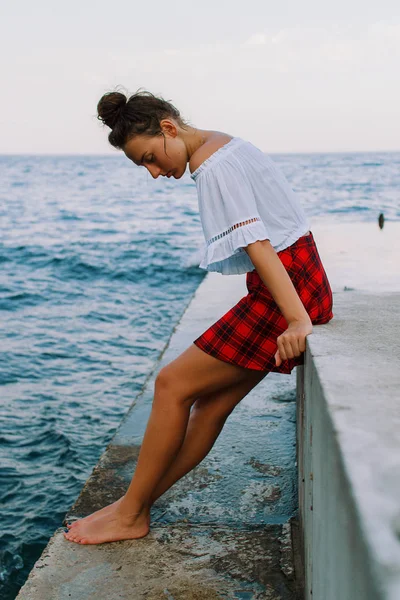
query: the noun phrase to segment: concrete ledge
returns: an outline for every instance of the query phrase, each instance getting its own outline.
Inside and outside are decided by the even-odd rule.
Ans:
[[[19,596],[28,599],[65,600],[70,599],[118,599],[145,598],[149,600],[169,599],[190,600],[214,600],[222,598],[291,598],[290,583],[281,568],[280,561],[281,551],[290,546],[290,530],[276,525],[255,527],[239,532],[226,527],[178,526],[171,525],[156,528],[151,535],[141,539],[87,547],[82,552],[82,547],[74,544],[66,545],[61,529],[55,533]]]
[[[400,223],[388,223],[381,232],[374,223],[320,224],[312,229],[334,293],[334,319],[328,324],[314,327],[312,336],[308,336],[304,367],[298,367],[290,376],[272,373],[244,398],[229,418],[212,451],[200,465],[171,488],[153,505],[151,533],[143,539],[96,546],[79,546],[64,540],[61,529],[56,531],[19,594],[19,600],[45,600],[136,598],[178,600],[222,598],[294,600],[300,592],[293,565],[299,575],[297,545],[304,550],[306,600],[398,600],[400,596],[400,480],[399,338],[400,280],[397,270],[400,253]],[[207,327],[246,294],[245,277],[210,273],[203,281],[174,332],[165,351],[67,516],[79,518],[115,500],[126,490],[134,468],[151,405],[154,379],[160,368],[180,353]],[[299,501],[302,544],[298,544],[296,512]],[[296,467],[296,380],[297,384],[297,439],[298,489]]]
[[[290,376],[272,373],[243,399],[230,416],[212,450],[198,466],[168,490],[152,507],[150,533],[143,539],[89,546],[81,546],[65,540],[62,527],[56,531],[18,596],[18,600],[87,600],[111,600],[115,598],[157,600],[257,599],[276,600],[294,600],[299,597],[294,568],[293,547],[297,530],[296,512],[297,508],[295,432],[296,379],[294,370]],[[160,360],[156,365],[67,516],[68,520],[82,517],[114,501],[124,493],[132,477],[152,402],[155,377],[162,366],[175,358],[207,327],[224,313],[247,292],[243,276],[224,277],[210,272],[202,282],[176,328]]]
[[[334,295],[334,319],[328,324],[316,328],[308,338],[305,365],[297,370],[298,415],[297,420],[300,522],[304,545],[306,599],[323,600],[398,600],[400,596],[400,384],[400,293],[373,294],[360,291],[344,291]]]

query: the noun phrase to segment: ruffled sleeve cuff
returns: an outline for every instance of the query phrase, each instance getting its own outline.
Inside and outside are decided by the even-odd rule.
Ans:
[[[241,274],[252,270],[255,268],[248,255],[243,249],[249,244],[259,240],[271,239],[268,233],[264,223],[259,216],[254,218],[245,224],[239,224],[216,236],[207,242],[204,255],[199,267],[211,271],[217,271],[223,274]]]

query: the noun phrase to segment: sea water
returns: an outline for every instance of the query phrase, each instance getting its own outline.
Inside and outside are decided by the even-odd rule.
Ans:
[[[188,171],[180,180],[161,178],[154,180],[146,169],[133,166],[122,153],[114,156],[0,156],[0,326],[1,334],[0,387],[0,598],[13,600],[33,565],[76,497],[164,348],[174,328],[206,273],[198,267],[204,242],[198,211],[195,184]],[[342,222],[377,221],[381,211],[387,220],[400,220],[400,153],[363,153],[270,155],[284,171],[310,219],[329,219]]]

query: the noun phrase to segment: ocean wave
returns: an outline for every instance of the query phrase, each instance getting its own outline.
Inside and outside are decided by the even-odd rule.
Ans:
[[[0,559],[0,597],[5,600],[13,599],[45,545],[75,499],[101,453],[153,367],[181,315],[206,272],[198,267],[204,242],[199,217],[195,185],[188,174],[177,182],[154,182],[141,169],[133,170],[124,157],[52,156],[0,157],[5,176],[0,194],[0,308],[2,312],[2,360],[0,368],[2,430],[0,438],[0,466],[3,532]],[[329,214],[329,218],[375,221],[384,202],[385,219],[399,220],[398,193],[400,154],[281,155],[278,160],[311,217]]]

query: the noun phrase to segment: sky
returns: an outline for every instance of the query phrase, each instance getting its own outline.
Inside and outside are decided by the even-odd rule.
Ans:
[[[119,0],[107,1],[3,0],[0,4],[0,126],[0,154],[115,154],[122,151],[112,147],[106,139],[110,130],[97,119],[96,104],[104,93],[118,88],[130,95],[143,88],[172,102],[194,127],[220,131],[247,139],[266,152],[400,151],[400,5],[398,0],[279,0],[246,0],[203,0],[199,2],[178,0],[142,2]]]

